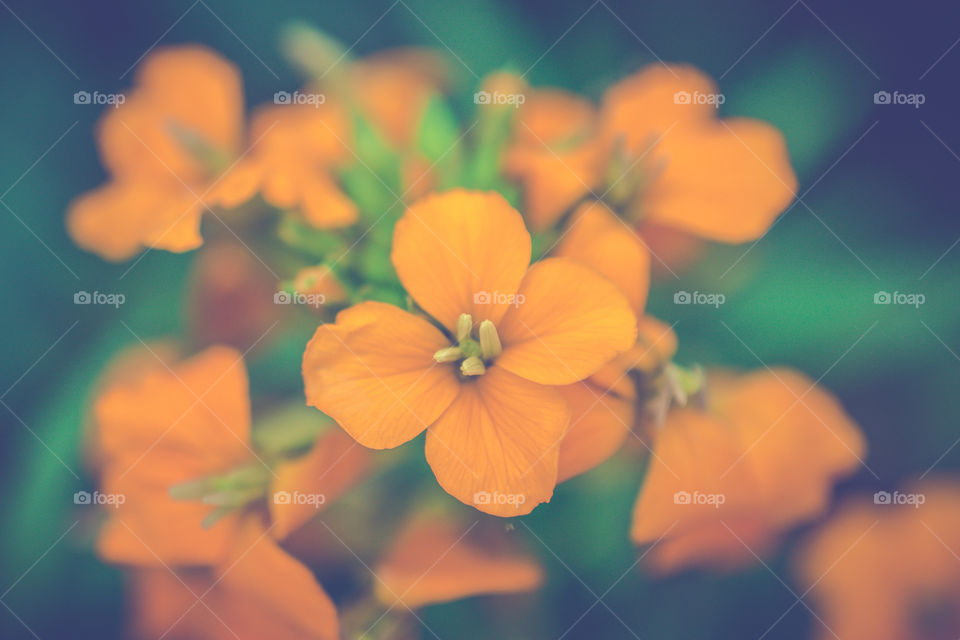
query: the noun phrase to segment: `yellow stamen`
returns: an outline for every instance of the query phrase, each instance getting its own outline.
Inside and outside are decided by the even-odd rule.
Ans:
[[[481,350],[481,354],[484,360],[488,361],[499,355],[502,351],[502,346],[495,325],[489,320],[485,320],[481,322],[479,329],[479,338]]]
[[[438,350],[434,355],[434,360],[439,363],[444,363],[459,361],[463,356],[462,350],[458,347],[452,346]]]
[[[472,332],[473,324],[472,315],[464,313],[459,316],[456,331],[456,338],[458,342],[461,342],[467,338],[469,338]]]
[[[461,364],[460,369],[462,375],[467,376],[476,376],[484,374],[486,370],[486,368],[482,360],[478,357],[473,356],[465,359]]]

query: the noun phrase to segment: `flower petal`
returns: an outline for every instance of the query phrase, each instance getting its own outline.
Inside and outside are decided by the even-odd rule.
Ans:
[[[276,477],[271,481],[270,494],[273,498],[268,505],[273,525],[272,534],[278,539],[283,539],[313,517],[322,509],[357,482],[367,473],[371,463],[370,452],[341,431],[335,429],[319,436],[311,451],[299,458],[281,464],[275,469]],[[319,497],[314,502],[278,501],[275,496],[280,491],[291,495],[296,492]]]
[[[557,476],[558,445],[569,423],[569,409],[555,390],[522,379],[494,365],[475,380],[463,384],[460,395],[428,431],[426,441],[426,457],[442,488],[459,500],[487,513],[506,517],[526,514],[551,497]]]
[[[571,410],[570,425],[560,447],[558,482],[562,482],[596,467],[615,453],[627,437],[632,427],[634,416],[633,402],[610,393],[587,382],[580,382],[558,388]]]
[[[732,243],[746,242],[761,236],[795,197],[797,183],[783,135],[774,127],[758,120],[738,118],[673,129],[658,142],[655,153],[667,160],[663,170],[641,197],[639,205],[646,220],[665,226],[671,226],[713,240]]]
[[[230,469],[250,461],[252,454],[249,444],[250,415],[247,380],[241,354],[232,349],[214,347],[169,370],[160,363],[151,363],[145,370],[108,388],[97,400],[93,411],[97,427],[98,458],[103,464],[102,491],[107,494],[124,495],[124,501],[111,511],[98,545],[102,555],[111,561],[143,565],[170,564],[212,564],[221,558],[233,527],[229,517],[207,530],[201,524],[211,508],[200,503],[173,500],[168,493],[174,485]]]
[[[81,195],[70,204],[67,216],[68,233],[76,244],[109,260],[119,261],[132,257],[144,246],[179,252],[195,249],[203,243],[200,234],[200,219],[203,207],[198,199],[178,185],[163,186],[147,182],[110,182],[98,188]]]
[[[459,389],[454,369],[448,365],[438,365],[432,357],[436,351],[449,345],[443,334],[425,320],[391,305],[375,302],[366,302],[338,313],[336,324],[320,325],[304,352],[303,373],[307,402],[334,418],[352,437],[365,446],[378,449],[396,447],[413,438],[439,417],[455,398]]]
[[[632,347],[637,335],[637,320],[628,301],[615,285],[590,269],[565,258],[550,258],[537,263],[530,268],[520,287],[515,306],[510,308],[497,328],[503,345],[503,352],[496,361],[497,365],[529,380],[543,384],[572,384],[595,372],[618,353]]]
[[[587,202],[578,207],[554,255],[569,258],[593,269],[617,285],[626,296],[637,314],[642,313],[648,293],[650,276],[650,255],[640,236],[601,202]]]
[[[469,525],[460,527],[456,521],[440,517],[421,516],[407,524],[392,544],[385,558],[376,569],[377,581],[376,594],[381,603],[390,607],[401,602],[410,609],[433,603],[446,602],[476,595],[521,592],[535,589],[543,580],[542,570],[534,557],[523,555],[508,547],[502,531],[490,541],[480,539]]]
[[[243,120],[243,97],[240,74],[233,65],[211,50],[196,45],[160,49],[149,55],[138,70],[136,86],[118,108],[107,110],[99,129],[99,144],[104,164],[114,177],[162,179],[192,183],[211,174],[210,169],[188,150],[171,129],[172,125],[184,131],[183,135],[194,136],[221,153],[232,154],[238,152]]]
[[[517,290],[530,261],[531,241],[520,214],[498,193],[457,189],[424,198],[410,207],[395,227],[392,260],[402,283],[417,304],[449,329],[454,331],[458,317],[464,313],[471,314],[475,322],[489,319],[495,322],[501,318]]]

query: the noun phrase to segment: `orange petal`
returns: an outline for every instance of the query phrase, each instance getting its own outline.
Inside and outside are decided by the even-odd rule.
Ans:
[[[432,359],[435,352],[449,345],[445,337],[425,320],[390,305],[377,302],[366,302],[339,312],[336,324],[320,325],[304,353],[303,372],[307,402],[334,418],[352,437],[365,446],[378,449],[396,447],[413,438],[437,419],[456,397],[459,388],[453,367],[439,365]]]
[[[565,258],[551,258],[537,263],[530,268],[519,289],[516,305],[509,310],[497,326],[503,346],[503,352],[496,361],[497,365],[529,380],[543,384],[571,384],[592,374],[618,353],[629,348],[636,339],[636,318],[627,300],[617,287],[590,269]]]
[[[230,348],[211,348],[170,370],[157,363],[138,376],[112,386],[97,399],[94,412],[104,470],[101,485],[104,493],[124,495],[125,499],[116,509],[111,509],[99,543],[100,553],[110,561],[151,565],[162,562],[174,564],[210,564],[220,558],[232,530],[229,517],[206,531],[200,524],[211,509],[203,504],[172,500],[168,494],[171,486],[230,469],[250,460],[249,436],[250,418],[247,380],[241,354]]]
[[[118,261],[130,258],[145,247],[181,252],[195,249],[203,243],[199,232],[202,203],[189,192],[176,186],[165,187],[150,183],[111,182],[99,188],[81,195],[70,204],[67,216],[67,226],[70,236],[77,245],[110,260]]]
[[[590,382],[604,389],[612,390],[624,397],[633,397],[635,390],[633,381],[628,376],[628,371],[637,370],[646,373],[652,373],[670,361],[676,352],[678,345],[677,336],[671,327],[651,316],[642,316],[638,322],[638,335],[635,345],[617,356],[589,378]]]
[[[558,388],[571,410],[570,425],[560,447],[558,482],[562,482],[597,466],[615,453],[627,437],[633,424],[634,414],[633,403],[586,382],[579,383]]]
[[[242,638],[277,638],[281,640],[338,640],[339,626],[335,606],[309,569],[278,546],[271,536],[253,518],[248,518],[236,537],[230,553],[215,575],[216,580],[211,607]]]
[[[694,563],[712,559],[722,562],[742,559],[748,552],[720,522],[735,523],[746,514],[763,515],[762,504],[757,500],[756,481],[747,464],[736,463],[744,449],[736,433],[725,424],[702,413],[688,409],[679,409],[671,413],[658,438],[644,484],[634,508],[631,537],[636,544],[657,543],[647,556],[649,564],[661,571],[668,571]]]
[[[569,409],[555,390],[535,384],[514,375],[494,365],[477,379],[463,384],[459,396],[428,431],[426,441],[426,457],[441,486],[459,500],[489,514],[507,517],[528,514],[540,503],[550,500],[557,477],[558,446],[569,421]]]
[[[593,269],[617,285],[627,297],[636,313],[641,314],[645,305],[650,281],[650,258],[648,250],[636,232],[600,202],[589,202],[581,205],[574,214],[554,255],[569,258]]]
[[[521,554],[509,547],[502,534],[491,540],[480,540],[469,526],[460,526],[454,521],[438,517],[421,517],[410,522],[399,534],[375,572],[379,579],[375,585],[377,598],[385,605],[392,606],[400,602],[412,609],[426,605],[455,600],[476,595],[525,592],[536,588],[542,583],[543,573],[535,558]]]
[[[358,217],[358,209],[355,203],[344,193],[340,189],[330,175],[320,172],[314,172],[304,178],[300,186],[301,192],[300,204],[306,221],[315,228],[321,229],[336,228],[350,225],[356,222]]]
[[[417,304],[449,329],[454,330],[459,316],[464,313],[471,314],[477,323],[487,319],[497,322],[511,303],[530,261],[531,241],[520,214],[498,193],[455,189],[441,194],[428,196],[410,207],[395,227],[392,260],[402,283]]]
[[[238,152],[243,120],[243,96],[239,72],[233,65],[211,50],[196,45],[158,49],[149,55],[138,70],[135,88],[127,94],[125,102],[116,109],[108,109],[100,125],[99,144],[104,164],[113,175],[119,177],[149,177],[193,183],[211,174],[210,168],[196,158],[171,131],[171,127],[177,127],[223,153],[232,154]]]
[[[761,121],[738,118],[672,129],[657,145],[656,154],[666,160],[665,168],[641,197],[639,205],[646,220],[665,226],[671,226],[713,240],[734,243],[750,241],[762,235],[794,198],[797,185],[783,136],[776,128]]]
[[[365,476],[371,464],[370,452],[340,430],[332,430],[319,437],[310,452],[299,458],[281,464],[275,469],[276,477],[271,481],[269,508],[273,527],[271,532],[278,539],[284,539]],[[295,494],[313,496],[312,500],[297,501]],[[277,500],[277,493],[292,496],[291,500]]]
[[[734,425],[741,439],[749,449],[743,464],[749,465],[757,476],[757,491],[768,506],[767,515],[771,521],[789,523],[813,517],[827,507],[833,483],[839,478],[856,470],[866,455],[866,443],[859,429],[831,394],[805,375],[788,369],[778,368],[769,371],[761,371],[723,383],[713,384],[714,411]]]
[[[635,153],[644,151],[665,132],[691,122],[701,122],[716,117],[716,109],[712,104],[694,99],[695,94],[704,95],[716,95],[718,91],[712,80],[696,68],[686,65],[651,64],[642,70],[622,80],[606,91],[600,117],[605,138],[612,144],[620,139],[625,141],[629,150]],[[690,96],[690,100],[683,100],[683,94]]]

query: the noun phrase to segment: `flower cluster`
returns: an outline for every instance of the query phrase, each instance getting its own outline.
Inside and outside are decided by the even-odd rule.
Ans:
[[[308,76],[305,86],[245,115],[240,73],[219,55],[196,45],[159,50],[146,57],[124,104],[108,109],[96,132],[108,182],[72,202],[66,224],[77,244],[110,260],[129,260],[144,250],[197,251],[188,338],[122,356],[104,375],[93,409],[90,456],[104,492],[126,496],[108,511],[96,544],[103,559],[129,567],[136,634],[182,637],[333,638],[375,627],[388,614],[473,595],[531,591],[544,581],[540,564],[497,520],[565,506],[554,488],[619,454],[632,466],[648,465],[626,535],[643,548],[643,567],[660,574],[693,567],[737,568],[773,551],[785,533],[826,513],[835,481],[855,471],[865,454],[865,439],[831,394],[801,373],[783,367],[751,372],[678,365],[674,327],[646,313],[653,258],[669,267],[683,260],[661,242],[664,230],[688,242],[742,243],[761,237],[793,199],[797,184],[782,134],[758,119],[718,117],[715,102],[689,98],[720,95],[709,77],[686,65],[651,65],[611,85],[597,103],[564,90],[533,88],[509,72],[490,75],[464,121],[445,96],[454,82],[442,56],[422,50],[398,50],[356,60],[315,31],[292,32],[287,53]],[[250,385],[246,369],[261,338],[278,324],[302,354],[302,388]],[[813,567],[844,541],[848,524],[842,520],[809,551]],[[842,583],[831,581],[823,598],[853,625]],[[352,587],[328,595],[325,576],[342,577],[346,566],[354,575]],[[866,555],[856,561],[878,574],[877,589],[887,577]],[[428,470],[419,463],[419,446],[400,447],[421,435]],[[408,618],[397,617],[393,631],[401,638]]]

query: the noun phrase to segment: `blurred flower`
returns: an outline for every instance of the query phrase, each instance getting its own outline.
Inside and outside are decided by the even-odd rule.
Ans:
[[[866,447],[862,434],[832,396],[805,376],[785,368],[742,375],[718,372],[708,377],[706,409],[683,408],[672,411],[656,441],[649,470],[634,508],[631,536],[636,544],[654,544],[645,559],[655,571],[664,573],[695,566],[735,567],[752,562],[756,557],[772,550],[785,531],[822,513],[828,505],[834,481],[858,468]]]
[[[494,515],[509,516],[527,513],[551,496],[557,475],[557,444],[568,426],[569,412],[561,396],[547,385],[569,385],[590,375],[635,341],[636,320],[626,299],[614,286],[588,269],[563,258],[551,258],[529,266],[532,243],[519,214],[498,194],[456,190],[426,198],[412,206],[395,227],[392,260],[403,286],[415,302],[445,329],[441,331],[425,319],[387,304],[366,302],[339,313],[336,324],[320,326],[305,352],[303,370],[307,401],[332,417],[361,444],[373,448],[394,448],[427,430],[426,457],[443,489],[460,500]]]
[[[261,637],[270,628],[270,637],[337,638],[337,619],[332,602],[306,568],[272,541],[286,536],[366,472],[366,462],[361,449],[336,430],[320,436],[306,456],[278,462],[275,473],[254,453],[251,443],[248,385],[241,354],[230,348],[213,347],[179,364],[140,361],[138,371],[127,366],[128,378],[113,381],[96,400],[94,411],[102,491],[109,496],[124,496],[109,512],[98,543],[99,552],[106,560],[136,567],[135,581],[141,613],[136,622],[146,636],[177,628],[182,635]],[[265,526],[265,511],[253,507],[268,493],[271,497],[272,526]],[[321,501],[277,500],[277,492],[323,497]],[[203,596],[204,606],[197,612],[191,605]]]
[[[326,305],[341,302],[347,299],[347,293],[343,286],[329,267],[324,265],[302,268],[296,274],[291,283],[292,288],[297,292],[305,295],[322,296]]]
[[[202,211],[221,197],[220,177],[239,152],[243,133],[243,96],[240,76],[234,66],[213,52],[201,46],[182,46],[155,50],[138,69],[135,88],[125,96],[125,102],[107,110],[98,126],[97,139],[101,157],[110,178],[108,183],[77,198],[69,207],[67,225],[71,236],[78,245],[111,260],[124,260],[146,246],[180,252],[194,249],[202,243],[199,230]]]
[[[872,501],[860,499],[844,504],[830,520],[812,535],[799,557],[800,579],[822,618],[818,637],[840,637],[846,640],[943,640],[960,637],[960,484],[954,479],[938,479],[918,484],[906,492],[878,492]]]
[[[651,65],[608,89],[599,112],[584,99],[561,91],[541,91],[531,97],[518,114],[515,144],[505,157],[505,171],[524,185],[527,211],[534,229],[548,227],[585,195],[598,192],[632,223],[651,222],[722,242],[743,242],[761,236],[794,197],[796,182],[783,138],[775,128],[761,121],[743,118],[718,119],[715,112],[723,97],[707,77],[688,65]]]
[[[392,607],[401,602],[407,607],[412,608],[479,595],[530,591],[539,587],[543,579],[542,569],[535,557],[520,553],[501,529],[498,535],[482,535],[471,526],[462,526],[455,519],[438,514],[423,514],[412,518],[399,533],[375,571],[377,576],[376,597],[385,605]]]

